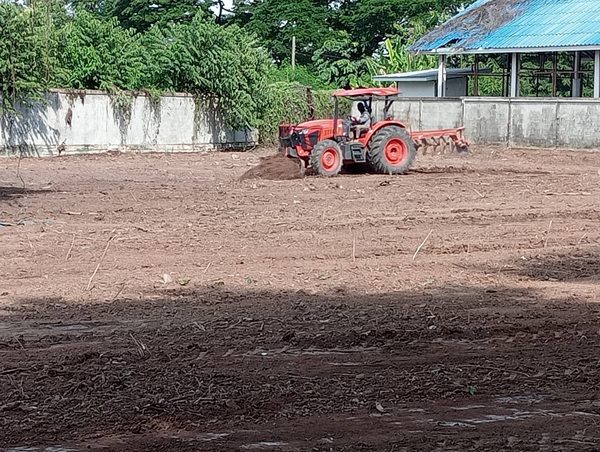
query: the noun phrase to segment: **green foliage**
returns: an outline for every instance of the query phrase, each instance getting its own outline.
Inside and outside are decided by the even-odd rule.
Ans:
[[[109,15],[108,11],[112,5],[113,0],[70,0],[70,7],[74,10],[76,14],[80,13],[81,11],[85,11],[103,16],[107,16]]]
[[[133,90],[143,88],[143,77],[145,73],[144,50],[139,36],[132,31],[122,29],[115,18],[104,20],[85,11],[80,11],[70,23],[60,32],[60,48],[59,52],[60,64],[56,74],[55,82],[57,86],[78,89],[124,90],[128,89]]]
[[[252,127],[257,125],[260,114],[267,106],[264,95],[268,85],[267,77],[272,67],[268,54],[256,44],[255,40],[237,26],[222,27],[202,14],[197,14],[189,24],[171,24],[163,28],[155,27],[145,36],[144,43],[147,53],[147,68],[148,84],[164,91],[188,92],[201,97],[227,114],[226,119],[229,126],[236,127]]]
[[[336,36],[326,41],[320,49],[315,52],[313,59],[315,71],[319,73],[322,80],[329,84],[335,84],[339,86],[348,88],[358,86],[370,84],[368,77],[364,77],[368,72],[367,59],[356,58],[357,50],[356,45],[351,42],[349,35],[344,32],[338,32]]]
[[[125,28],[132,28],[138,31],[143,31],[147,30],[154,25],[163,26],[174,23],[190,22],[199,11],[207,13],[209,9],[215,2],[211,0],[204,1],[192,0],[107,0],[103,10],[104,14],[117,18],[120,24]]]
[[[263,143],[274,143],[278,135],[278,127],[280,123],[285,123],[294,124],[305,121],[309,118],[309,96],[306,87],[296,83],[280,82],[270,84],[265,93],[266,97],[266,102],[268,106],[265,110],[259,125],[259,134]]]
[[[317,71],[312,70],[308,67],[299,65],[294,68],[290,65],[284,64],[278,67],[274,67],[269,77],[272,82],[281,82],[296,83],[302,86],[310,87],[314,89],[321,90],[333,89],[337,87],[336,85],[324,82],[322,78],[317,75]]]
[[[326,1],[320,0],[258,0],[250,2],[237,2],[235,9],[236,15],[234,20],[258,36],[265,47],[269,49],[277,62],[289,62],[291,57],[292,37],[296,36],[297,54],[297,64],[309,66],[312,62],[312,57],[315,51],[320,48],[332,36],[333,32],[328,23],[330,18],[331,12]]]
[[[423,19],[413,19],[406,22],[402,27],[398,27],[394,36],[386,39],[377,55],[369,60],[369,67],[371,74],[384,74],[422,70],[429,69],[437,66],[438,62],[436,57],[425,55],[415,55],[407,51],[409,47],[430,28]],[[438,21],[440,22],[444,19],[438,15]]]
[[[288,62],[291,54],[292,37],[296,36],[297,48],[297,62],[313,70],[324,83],[342,86],[371,85],[370,75],[373,70],[387,65],[383,59],[382,44],[387,38],[391,38],[390,44],[399,52],[405,50],[408,34],[417,33],[410,20],[417,19],[428,28],[434,25],[441,15],[453,12],[461,5],[468,4],[472,0],[339,0],[334,2],[325,0],[241,0],[236,3],[234,20],[252,30],[272,53],[276,62]],[[426,65],[425,60],[417,59],[409,64],[419,67]],[[414,42],[419,36],[410,35],[410,42]]]
[[[421,18],[427,19],[431,14],[454,12],[459,6],[472,1],[456,0],[343,0],[339,9],[341,25],[351,34],[353,40],[359,44],[362,56],[366,57],[371,56],[378,49],[380,44],[385,38],[395,34],[400,29],[405,26],[408,19]]]
[[[258,45],[252,37],[235,25],[226,27],[216,24],[212,17],[200,12],[187,22],[153,27],[143,35],[120,26],[116,17],[104,18],[98,8],[106,8],[109,3],[79,3],[77,12],[71,20],[56,20],[56,12],[33,5],[28,7],[0,2],[0,28],[3,38],[0,43],[0,90],[4,109],[20,100],[38,98],[49,85],[62,88],[106,90],[114,94],[114,105],[125,112],[131,100],[124,90],[143,90],[154,95],[167,91],[189,92],[223,112],[227,125],[240,128],[257,126],[264,111],[269,108],[268,86],[270,77],[274,70],[269,54]],[[52,2],[45,2],[49,9]]]
[[[36,8],[35,5],[25,8],[10,3],[0,2],[0,112],[13,112],[17,102],[25,102],[39,100],[47,86],[53,69],[56,63],[55,36],[52,21],[52,11],[55,5],[52,1]]]

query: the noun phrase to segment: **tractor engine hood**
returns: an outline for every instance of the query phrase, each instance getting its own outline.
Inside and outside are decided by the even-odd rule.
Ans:
[[[293,130],[294,132],[301,133],[305,135],[309,135],[317,131],[320,139],[333,138],[334,135],[333,130],[334,123],[333,119],[322,119],[320,120],[313,120],[304,122],[296,125],[296,126]],[[338,130],[337,137],[343,133],[343,120],[339,119],[338,122]]]
[[[305,128],[329,127],[333,127],[333,119],[321,119],[319,120],[312,120],[301,123],[300,123],[296,126],[296,130],[302,129]]]

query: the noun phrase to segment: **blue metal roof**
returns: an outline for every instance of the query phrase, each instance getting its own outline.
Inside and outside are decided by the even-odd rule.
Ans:
[[[468,8],[419,40],[410,50],[418,52],[431,52],[440,49],[447,49],[455,52],[480,50],[484,51],[508,49],[515,50],[533,48],[539,49],[550,48],[600,47],[600,0],[523,0],[517,1],[503,0],[478,0]],[[498,20],[498,26],[487,29],[477,22],[486,13],[485,8],[506,8],[508,21]]]

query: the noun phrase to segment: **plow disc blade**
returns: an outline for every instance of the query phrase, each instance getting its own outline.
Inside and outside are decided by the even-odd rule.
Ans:
[[[465,153],[469,152],[469,144],[464,138],[464,127],[459,128],[416,131],[410,134],[418,150],[424,155],[428,154]]]

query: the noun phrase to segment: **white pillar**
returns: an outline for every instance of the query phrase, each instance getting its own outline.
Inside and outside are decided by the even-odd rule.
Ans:
[[[447,78],[446,63],[446,55],[440,55],[439,62],[438,74],[437,97],[445,97],[446,93]]]
[[[574,75],[573,82],[572,97],[582,97],[582,81],[580,71],[581,52],[576,51],[574,55]]]
[[[600,50],[596,50],[595,53],[594,76],[594,97],[596,98],[600,98]]]
[[[511,66],[510,75],[511,79],[510,88],[510,97],[519,97],[519,54],[514,52],[511,56]]]

